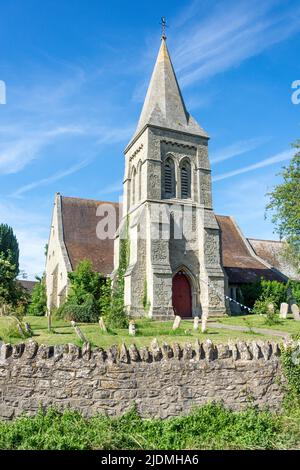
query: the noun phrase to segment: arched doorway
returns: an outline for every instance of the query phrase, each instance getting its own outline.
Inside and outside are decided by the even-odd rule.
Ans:
[[[179,271],[174,275],[172,283],[172,302],[174,311],[176,315],[187,318],[192,317],[192,305],[191,288],[189,280],[185,273],[183,271]]]

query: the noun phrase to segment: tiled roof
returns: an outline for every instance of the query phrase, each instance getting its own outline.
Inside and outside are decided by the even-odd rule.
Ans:
[[[111,238],[103,239],[99,239],[96,232],[97,225],[103,217],[97,216],[97,210],[99,206],[109,203],[116,213],[116,222],[118,227],[119,217],[119,203],[110,203],[106,201],[98,201],[78,198],[66,197],[62,196],[61,202],[63,233],[64,241],[73,270],[79,262],[84,259],[90,259],[95,270],[103,274],[107,275],[111,273],[113,269],[114,249],[114,240]]]
[[[36,281],[32,281],[20,279],[17,280],[18,284],[19,284],[30,293],[32,292],[34,287],[37,283]]]
[[[265,240],[253,239],[248,239],[248,240],[256,254],[260,257],[267,261],[270,265],[290,278],[300,280],[300,276],[295,267],[291,266],[284,255],[285,243],[280,241]]]
[[[270,280],[286,281],[286,277],[276,271],[269,268],[262,260],[269,262],[264,258],[260,261],[255,255],[248,243],[230,216],[216,216],[221,232],[221,249],[223,265],[228,276],[230,283],[248,283],[253,282],[261,277]]]

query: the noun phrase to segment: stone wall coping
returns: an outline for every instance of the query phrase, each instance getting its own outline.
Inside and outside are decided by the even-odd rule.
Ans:
[[[114,345],[105,350],[98,347],[92,349],[90,343],[84,343],[82,347],[72,344],[50,346],[41,344],[31,340],[27,342],[14,345],[8,344],[2,344],[0,348],[0,364],[9,361],[20,361],[53,360],[56,362],[64,358],[73,361],[81,359],[103,363],[123,363],[127,364],[131,363],[144,362],[148,363],[174,360],[183,361],[212,361],[228,359],[234,361],[246,361],[259,360],[268,361],[280,356],[282,348],[286,349],[289,346],[298,344],[291,341],[287,343],[280,343],[269,341],[256,341],[248,342],[240,341],[223,344],[214,345],[212,341],[208,339],[204,342],[197,340],[193,345],[190,343],[183,345],[176,343],[170,345],[164,342],[160,345],[156,338],[151,342],[150,347],[137,347],[134,343],[127,347],[123,342],[120,346]]]

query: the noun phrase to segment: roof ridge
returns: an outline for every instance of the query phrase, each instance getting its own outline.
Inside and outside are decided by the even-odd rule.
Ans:
[[[73,199],[81,201],[86,201],[102,203],[115,204],[120,205],[120,203],[115,201],[111,201],[101,200],[90,198],[82,198],[74,196],[65,196],[61,195],[62,199]]]

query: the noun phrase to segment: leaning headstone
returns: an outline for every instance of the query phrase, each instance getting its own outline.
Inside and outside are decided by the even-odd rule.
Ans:
[[[33,332],[29,323],[27,321],[26,323],[25,321],[24,326],[26,333],[32,336],[33,334]]]
[[[287,318],[289,305],[287,304],[289,303],[281,303],[280,308],[280,318],[285,319]]]
[[[207,329],[207,316],[206,314],[202,314],[201,321],[201,329],[202,333],[205,333]]]
[[[129,335],[131,336],[135,336],[136,334],[136,326],[134,321],[133,320],[129,322]]]
[[[80,326],[77,326],[75,321],[71,321],[71,325],[73,326],[76,333],[80,340],[85,343],[89,341],[87,339],[86,337],[79,327]]]
[[[194,320],[193,328],[196,332],[199,328],[199,320],[200,320],[198,316],[197,316],[193,318],[195,319]]]
[[[107,330],[106,326],[102,317],[100,317],[99,322],[100,329],[105,333],[107,332]]]
[[[297,304],[293,304],[291,307],[292,312],[293,314],[294,320],[299,321],[300,321],[300,312],[299,308]]]
[[[181,317],[177,315],[176,314],[173,324],[173,328],[172,326],[173,331],[177,330],[179,328],[181,321]]]

